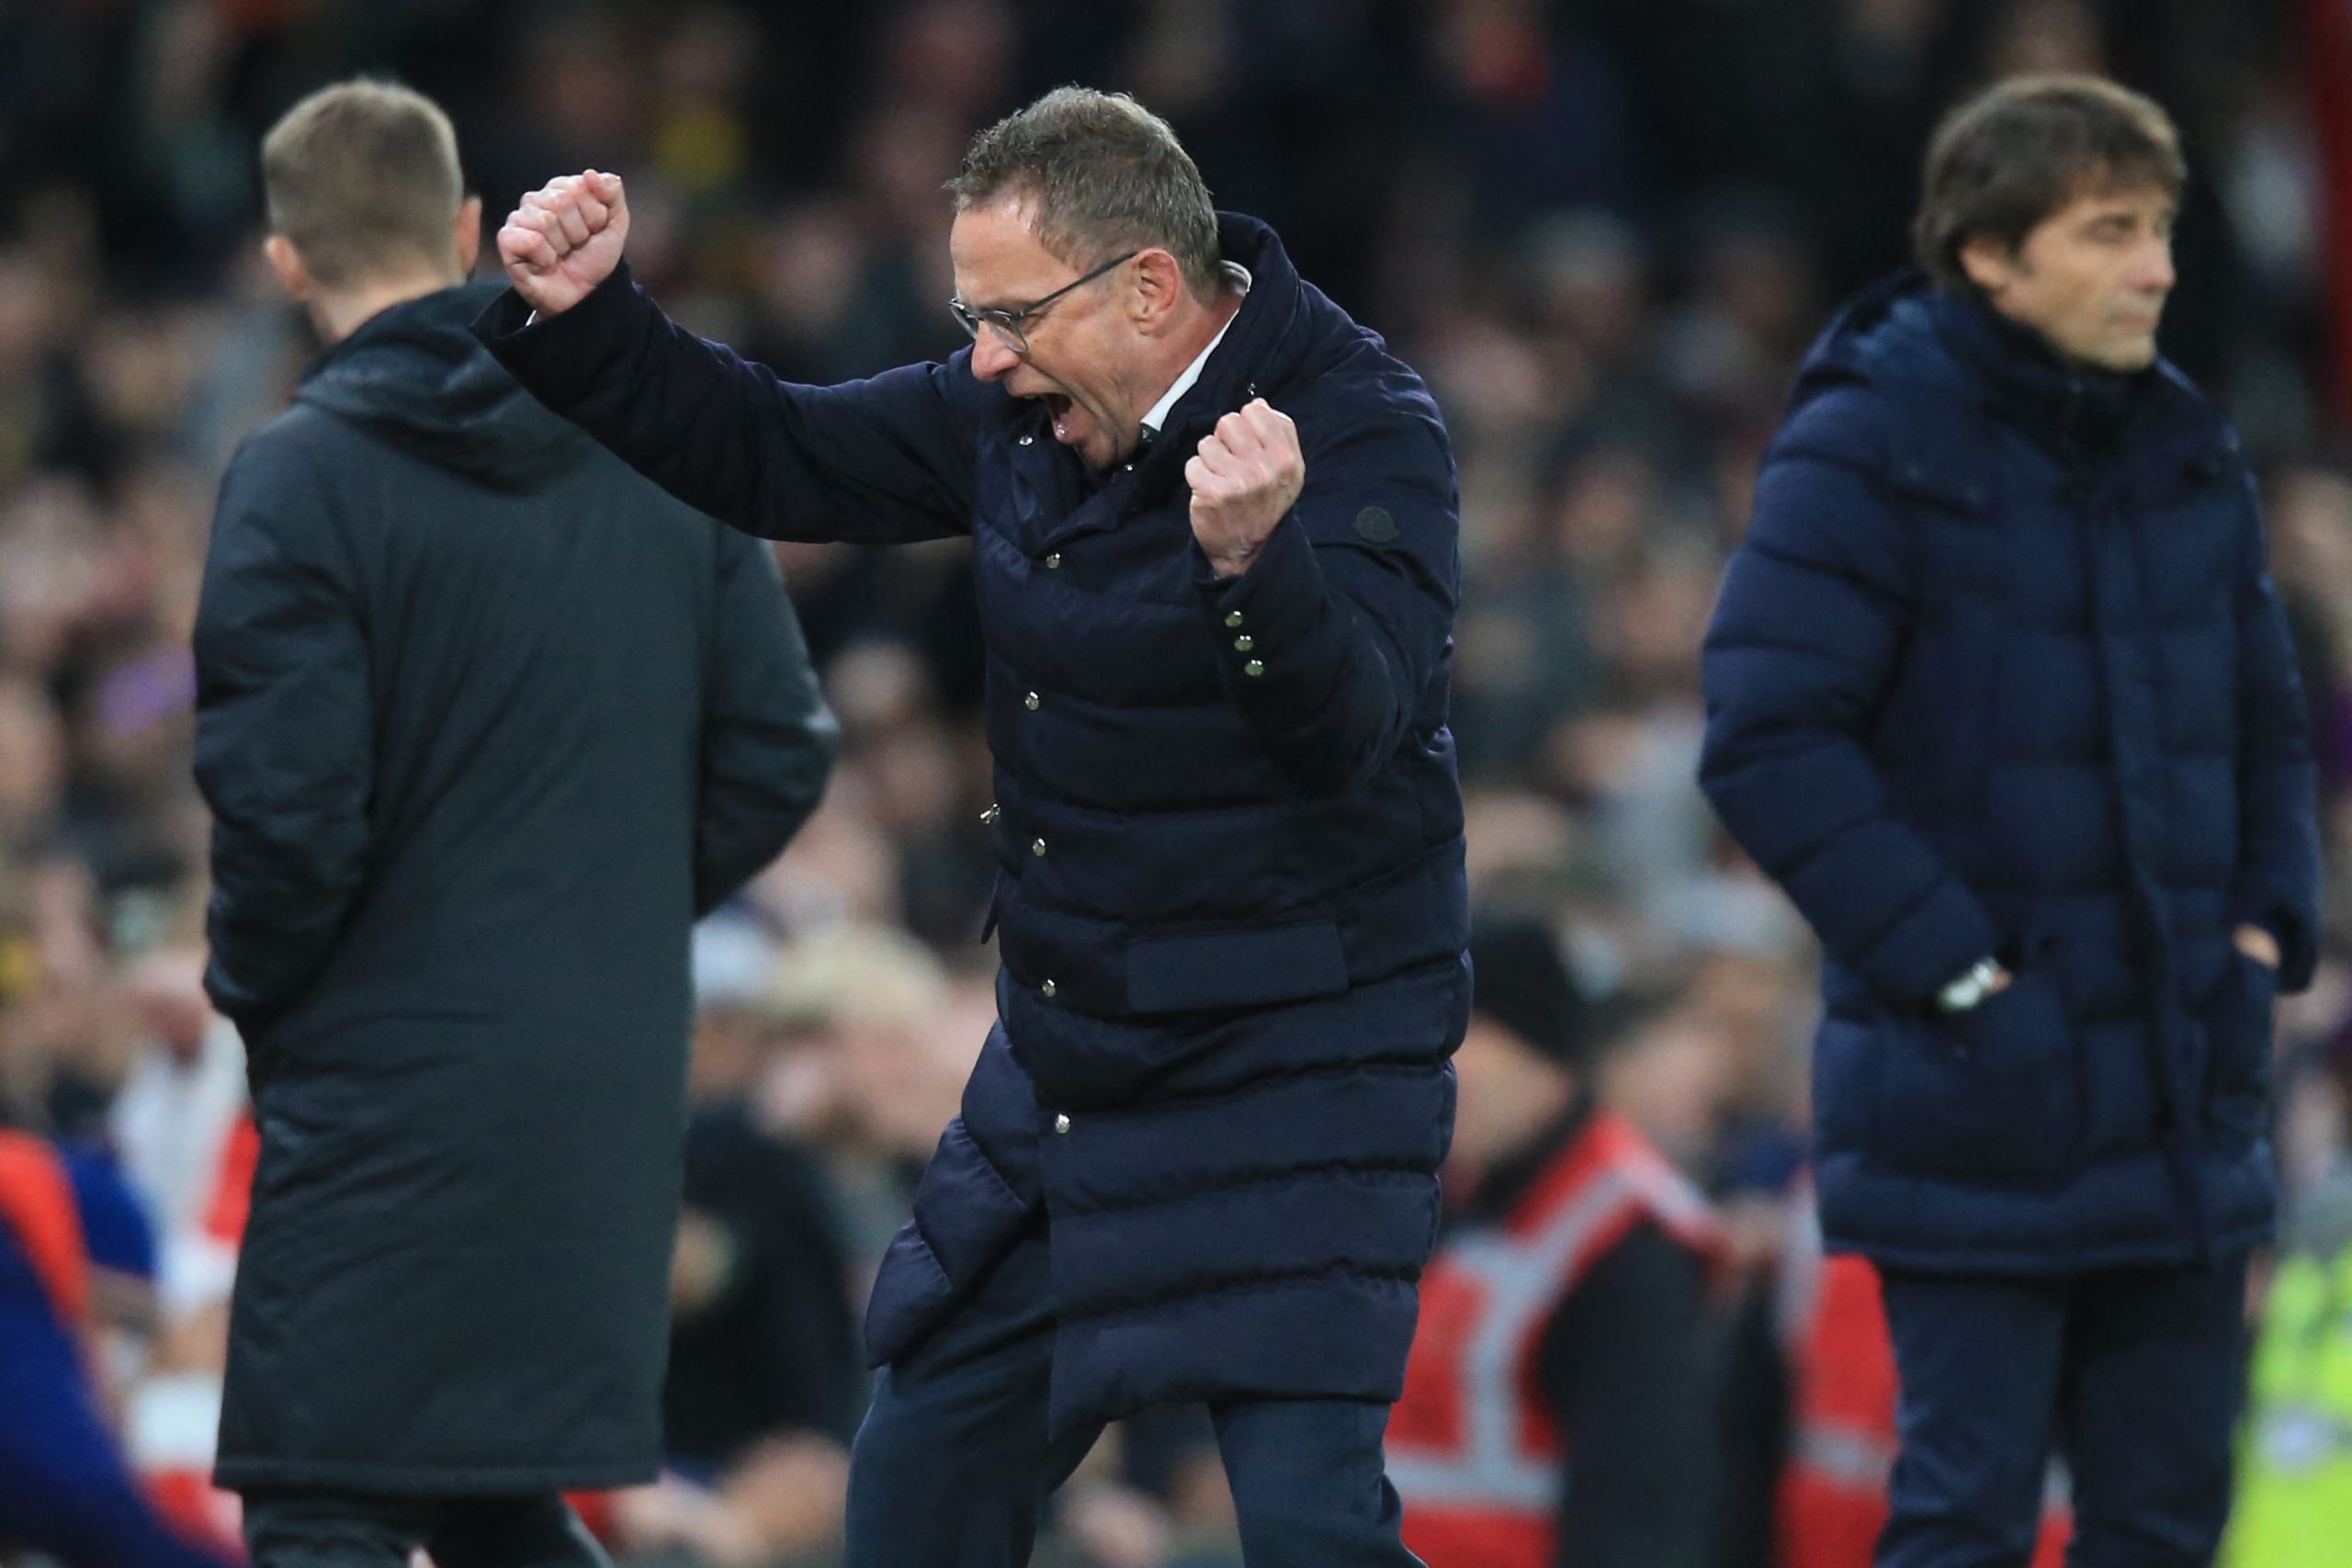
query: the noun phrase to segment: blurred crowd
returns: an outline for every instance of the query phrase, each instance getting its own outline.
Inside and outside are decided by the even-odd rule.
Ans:
[[[855,6],[709,0],[57,0],[0,10],[0,1116],[107,1161],[143,1206],[150,1238],[99,1261],[124,1440],[186,1518],[228,1525],[202,1477],[236,1233],[243,1066],[199,990],[206,823],[189,777],[193,621],[214,485],[234,442],[283,404],[312,344],[260,266],[255,143],[302,91],[360,70],[394,74],[445,104],[493,225],[524,188],[593,165],[629,178],[635,271],[677,317],[802,380],[834,380],[955,350],[942,187],[972,130],[1062,81],[1129,90],[1176,125],[1222,204],[1270,220],[1307,276],[1386,336],[1437,388],[1462,468],[1464,582],[1453,681],[1475,889],[1548,912],[1585,992],[1645,1021],[1606,1042],[1600,1089],[1723,1204],[1751,1289],[1766,1290],[1800,1213],[1813,956],[1803,927],[1718,834],[1692,783],[1701,721],[1695,649],[1796,358],[1841,296],[1903,261],[1918,155],[1938,110],[1967,87],[2018,69],[2101,69],[2155,94],[2183,124],[2193,171],[2166,350],[2228,402],[2262,464],[2277,575],[2293,613],[2320,747],[2338,934],[2352,839],[2352,470],[2321,366],[2320,176],[2297,71],[2297,6],[2058,0],[876,0]],[[831,796],[788,854],[698,936],[693,1133],[668,1413],[675,1472],[658,1487],[590,1502],[596,1524],[628,1554],[737,1567],[827,1557],[864,1385],[854,1312],[992,1016],[978,633],[964,550],[954,543],[890,551],[783,546],[785,571],[846,739]],[[1053,1561],[1125,1568],[1232,1562],[1229,1506],[1204,1427],[1175,1413],[1114,1433],[1064,1499]],[[2352,1027],[2352,952],[2338,938],[2318,982],[2282,1019],[2279,1130],[2290,1226],[2341,1201],[2352,1160],[2337,1074]]]

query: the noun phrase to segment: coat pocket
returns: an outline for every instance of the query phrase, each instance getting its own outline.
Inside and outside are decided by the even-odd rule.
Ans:
[[[1223,931],[1136,939],[1128,943],[1125,961],[1127,1004],[1137,1014],[1251,1007],[1339,994],[1348,989],[1350,981],[1339,931],[1335,922],[1324,920],[1267,930]]]
[[[2274,1006],[2278,992],[2278,972],[2241,953],[2233,953],[2229,970],[2205,1017],[2208,1054],[2204,1100],[2207,1117],[2219,1131],[2249,1140],[2262,1134],[2270,1089]]]
[[[1965,1012],[1903,1021],[1886,1034],[1871,1141],[1876,1156],[1890,1166],[1924,1174],[1989,1178],[2046,1178],[2065,1174],[2077,1165],[2083,1136],[2081,1069],[2073,1026],[2055,975],[2043,965],[2018,971],[2010,986]]]

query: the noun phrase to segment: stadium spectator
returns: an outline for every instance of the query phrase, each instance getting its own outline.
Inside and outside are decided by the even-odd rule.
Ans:
[[[93,1271],[105,1249],[92,1241],[96,1190],[50,1141],[16,1130],[0,1129],[0,1381],[10,1392],[0,1410],[0,1544],[48,1553],[71,1568],[222,1568],[233,1559],[209,1544],[174,1530],[136,1482],[108,1426],[91,1302]]]
[[[663,1400],[663,1439],[671,1469],[721,1498],[771,1558],[837,1542],[848,1448],[865,1403],[842,1217],[831,1178],[815,1152],[768,1122],[757,1096],[772,1046],[769,1022],[775,951],[745,921],[707,921],[695,937],[696,1032],[691,1066],[684,1205],[672,1278],[673,1324]]]
[[[2352,1320],[2346,1310],[2352,1302],[2352,1033],[2339,1033],[2303,1081],[2318,1127],[2307,1157],[2314,1168],[2285,1217],[2280,1251],[2255,1343],[2235,1510],[2222,1561],[2230,1568],[2320,1568],[2352,1530]]]
[[[1390,1420],[1390,1471],[1405,1504],[1405,1540],[1427,1562],[1469,1568],[1704,1568],[1713,1549],[1717,1339],[1708,1277],[1718,1237],[1705,1198],[1619,1112],[1595,1103],[1593,1022],[1575,989],[1554,933],[1539,919],[1488,908],[1475,919],[1470,950],[1476,981],[1472,1019],[1455,1059],[1461,1099],[1448,1168],[1448,1215],[1428,1273],[1405,1392]]]

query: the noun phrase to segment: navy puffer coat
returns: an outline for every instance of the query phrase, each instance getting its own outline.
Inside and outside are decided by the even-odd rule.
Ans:
[[[1455,476],[1442,420],[1419,378],[1295,272],[1270,230],[1227,215],[1221,243],[1255,278],[1243,307],[1159,438],[1128,467],[1097,477],[1051,437],[1045,411],[972,377],[967,355],[832,389],[789,386],[674,328],[623,274],[569,312],[534,325],[509,294],[476,329],[538,396],[693,505],[770,537],[885,541],[971,535],[988,656],[986,721],[996,761],[1000,1019],[878,1280],[866,1325],[872,1358],[895,1359],[942,1321],[1028,1224],[1048,1218],[1057,1317],[1052,1404],[1061,1428],[1161,1400],[1289,1395],[1395,1399],[1416,1315],[1416,1281],[1431,1243],[1468,987],[1461,807],[1444,709],[1457,578]],[[1183,462],[1217,418],[1261,395],[1296,421],[1306,458],[1306,491],[1246,576],[1216,581],[1191,536]]]
[[[2316,953],[2314,784],[2299,682],[2266,563],[2253,483],[2234,431],[2167,365],[2125,378],[2071,371],[2032,334],[1976,304],[1932,291],[1916,273],[1868,294],[1833,323],[1804,364],[1789,419],[1762,465],[1748,536],[1731,564],[1703,655],[1709,718],[1702,780],[1724,823],[1806,915],[1827,952],[1814,1089],[1823,1223],[1832,1243],[1898,1266],[2029,1271],[2180,1261],[2247,1246],[2267,1233],[2274,1198],[2265,1125],[2271,998],[2308,981]],[[1937,1011],[1933,994],[1986,953],[2015,967],[2015,985],[1962,1016]],[[2235,954],[2231,933],[2241,921],[2267,926],[2286,955],[2281,975]]]

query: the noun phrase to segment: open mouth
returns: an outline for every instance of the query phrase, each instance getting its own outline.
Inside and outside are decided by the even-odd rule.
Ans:
[[[1068,438],[1069,418],[1073,403],[1069,397],[1056,393],[1046,393],[1039,398],[1047,411],[1057,439],[1065,442]]]

